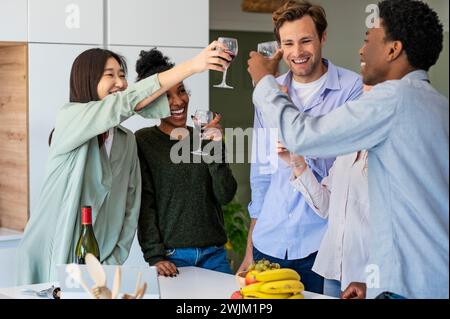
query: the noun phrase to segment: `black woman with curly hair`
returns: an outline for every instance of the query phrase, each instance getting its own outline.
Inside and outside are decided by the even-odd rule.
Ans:
[[[226,161],[221,127],[219,123],[221,116],[217,115],[209,124],[203,127],[205,143],[210,143],[220,156],[220,161],[215,160],[216,156],[200,156],[188,153],[187,161],[173,161],[173,154],[179,145],[187,145],[189,149],[194,149],[194,129],[187,125],[190,97],[182,80],[170,88],[166,93],[170,108],[170,115],[161,119],[160,125],[141,129],[135,132],[142,177],[142,197],[138,228],[138,238],[145,260],[152,266],[156,266],[159,275],[174,277],[178,272],[178,267],[194,266],[230,274],[231,270],[224,246],[227,242],[222,206],[230,202],[236,194],[237,184]],[[136,67],[139,81],[158,73],[173,69],[175,65],[156,48],[148,51],[141,51]],[[196,156],[198,161],[192,157]]]

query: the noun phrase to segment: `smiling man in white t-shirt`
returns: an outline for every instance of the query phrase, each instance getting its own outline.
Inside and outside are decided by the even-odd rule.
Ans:
[[[284,268],[293,268],[300,274],[306,290],[323,294],[323,278],[311,270],[323,236],[327,227],[327,221],[314,213],[302,196],[289,182],[292,171],[288,165],[278,161],[275,145],[269,140],[269,126],[264,123],[260,112],[255,110],[253,147],[255,156],[252,161],[250,178],[252,199],[248,209],[252,220],[249,232],[246,255],[239,271],[246,269],[252,261],[264,258],[278,263]],[[283,58],[290,70],[276,79],[278,84],[287,88],[290,98],[299,110],[312,116],[324,115],[347,101],[357,99],[362,93],[362,80],[358,74],[333,65],[330,61],[322,58],[322,49],[325,45],[327,24],[324,9],[305,1],[289,1],[272,14],[276,37],[283,51]],[[327,176],[335,158],[307,158],[307,164],[319,180]]]

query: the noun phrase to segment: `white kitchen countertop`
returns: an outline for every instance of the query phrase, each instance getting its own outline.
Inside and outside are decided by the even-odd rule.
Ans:
[[[233,292],[239,289],[235,276],[201,268],[195,267],[179,267],[180,274],[174,278],[159,276],[158,279],[160,287],[161,299],[229,299]],[[0,298],[25,299],[43,299],[39,297],[22,293],[22,291],[27,289],[40,290],[49,288],[52,283],[43,283],[45,284],[38,284],[0,289]],[[305,299],[334,299],[331,297],[327,296],[305,291],[304,294]],[[59,284],[53,283],[56,287]]]
[[[0,241],[21,240],[20,239],[22,238],[23,234],[23,232],[21,232],[14,230],[2,227],[0,227]]]

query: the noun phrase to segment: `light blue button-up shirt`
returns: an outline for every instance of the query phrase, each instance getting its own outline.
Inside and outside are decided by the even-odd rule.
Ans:
[[[426,71],[419,70],[410,73],[400,80],[388,81],[378,85],[356,101],[351,101],[322,117],[313,117],[300,113],[287,96],[278,89],[277,81],[271,76],[266,76],[256,86],[253,97],[255,103],[262,112],[264,120],[269,125],[279,128],[281,140],[287,148],[298,154],[323,157],[336,156],[364,149],[369,150],[369,165],[370,229],[371,233],[370,264],[367,271],[368,297],[373,297],[385,290],[395,292],[410,298],[449,298],[449,101],[436,91],[428,82]]]
[[[252,196],[252,200],[249,206],[250,217],[257,219],[252,238],[253,244],[257,249],[266,254],[283,260],[287,254],[289,260],[304,258],[318,250],[327,226],[327,221],[318,216],[308,205],[301,194],[293,188],[289,181],[292,171],[276,154],[276,136],[271,139],[269,130],[272,126],[266,125],[261,116],[260,112],[256,110],[255,113],[253,143],[253,157],[250,177]],[[334,66],[331,62],[323,60],[328,67],[327,80],[319,92],[309,100],[309,105],[302,105],[292,85],[292,73],[288,72],[277,79],[278,84],[288,87],[290,96],[297,109],[310,115],[315,116],[326,114],[347,101],[358,98],[362,93],[362,82],[360,76],[353,72]],[[334,161],[334,157],[328,157],[327,159],[307,158],[308,164],[319,180],[328,175],[328,171]]]

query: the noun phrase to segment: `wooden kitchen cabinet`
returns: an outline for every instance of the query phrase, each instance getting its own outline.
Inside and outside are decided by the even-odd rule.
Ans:
[[[27,44],[15,42],[9,43],[0,41],[0,156],[0,227],[18,230],[23,230],[27,222],[29,205],[28,196],[29,192],[28,185],[28,149],[27,128],[28,114],[27,109],[28,93],[27,88],[28,84],[27,65]]]

